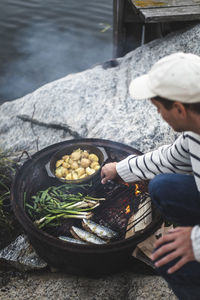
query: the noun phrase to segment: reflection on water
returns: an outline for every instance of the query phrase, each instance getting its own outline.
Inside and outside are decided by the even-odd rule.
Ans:
[[[22,0],[1,0],[0,5],[0,103],[20,97],[32,91],[46,83],[65,76],[70,73],[78,72],[86,69],[98,63],[104,62],[112,57],[112,0],[105,0],[101,1],[93,0]]]

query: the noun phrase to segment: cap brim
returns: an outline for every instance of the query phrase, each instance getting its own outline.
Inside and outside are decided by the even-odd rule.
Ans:
[[[151,98],[156,96],[155,93],[153,93],[149,87],[149,75],[147,74],[144,75],[139,77],[133,80],[132,81],[129,87],[129,92],[132,98],[138,100],[142,99],[146,99]]]

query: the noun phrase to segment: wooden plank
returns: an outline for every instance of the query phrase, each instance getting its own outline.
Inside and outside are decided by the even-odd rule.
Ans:
[[[172,7],[178,7],[187,6],[191,6],[195,5],[199,3],[200,5],[200,0],[131,0],[132,3],[134,7],[138,8],[136,9],[147,8],[151,8]]]
[[[127,23],[143,23],[142,18],[141,20],[141,16],[138,9],[133,5],[132,0],[129,0],[125,3],[127,4],[126,7],[124,14],[124,22]]]
[[[126,34],[125,30],[124,17],[124,7],[125,3],[124,0],[113,0],[113,58],[119,57],[122,56],[123,52],[124,45]]]
[[[187,6],[174,8],[176,7],[162,8],[144,9],[140,9],[141,18],[142,18],[144,23],[152,23],[163,22],[184,21],[193,21],[200,20],[200,5],[196,5],[196,6],[189,7]]]

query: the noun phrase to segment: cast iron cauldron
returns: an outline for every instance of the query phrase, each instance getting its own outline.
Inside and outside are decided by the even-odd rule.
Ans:
[[[160,215],[154,209],[152,223],[145,229],[137,233],[131,238],[125,239],[102,245],[78,245],[62,241],[55,237],[36,227],[24,210],[24,194],[27,200],[38,191],[46,188],[52,185],[56,185],[55,179],[48,176],[45,166],[56,152],[63,147],[82,143],[104,148],[110,161],[120,160],[128,155],[133,154],[139,155],[142,153],[129,146],[111,141],[99,139],[83,139],[81,140],[70,140],[52,145],[36,153],[29,159],[23,165],[15,176],[11,191],[11,199],[14,212],[18,220],[29,237],[31,243],[38,254],[42,258],[51,266],[59,269],[71,274],[82,275],[98,275],[106,274],[118,271],[126,267],[129,263],[133,261],[132,252],[138,243],[142,241],[154,232],[160,226],[162,219]]]

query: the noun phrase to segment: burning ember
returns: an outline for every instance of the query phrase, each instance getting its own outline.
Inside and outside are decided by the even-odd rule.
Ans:
[[[135,184],[135,195],[137,196],[142,193],[139,189],[139,184]],[[123,184],[128,187],[130,187],[130,184],[129,184],[125,182]]]
[[[128,205],[125,210],[125,213],[128,214],[131,212],[130,205]]]
[[[141,192],[139,189],[139,185],[137,184],[135,184],[135,195],[138,196]]]

